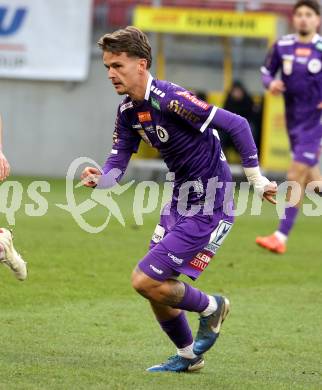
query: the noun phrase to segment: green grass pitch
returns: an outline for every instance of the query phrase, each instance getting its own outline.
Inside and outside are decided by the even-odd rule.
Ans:
[[[143,226],[134,226],[132,207],[133,191],[128,191],[118,200],[126,221],[125,229],[113,217],[104,232],[94,235],[82,231],[68,213],[55,207],[54,203],[65,203],[65,181],[51,180],[51,193],[44,194],[49,203],[49,211],[44,217],[27,217],[23,208],[16,214],[15,245],[29,263],[29,280],[19,283],[4,266],[0,268],[0,390],[40,390],[161,389],[209,389],[213,390],[268,389],[322,389],[322,217],[300,217],[289,242],[289,250],[285,256],[267,253],[254,245],[255,235],[269,233],[276,227],[277,218],[272,206],[265,204],[261,217],[252,217],[247,214],[238,218],[232,231],[217,256],[195,285],[208,293],[218,292],[226,294],[231,299],[232,309],[216,345],[205,357],[205,368],[197,374],[153,374],[144,372],[147,367],[162,362],[175,351],[153,318],[148,303],[130,288],[130,274],[137,262],[144,254],[158,218],[158,212],[145,216]],[[106,213],[103,207],[98,206],[88,214],[88,221],[98,225],[104,222]],[[196,314],[189,314],[189,319],[195,333],[198,323]],[[83,199],[89,192],[85,189],[79,189],[79,199]],[[7,225],[3,213],[0,217],[1,225]],[[32,179],[23,179],[24,189]],[[24,194],[23,202],[32,203]]]

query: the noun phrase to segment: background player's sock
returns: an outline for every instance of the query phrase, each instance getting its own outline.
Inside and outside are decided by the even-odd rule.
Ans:
[[[285,210],[285,218],[280,221],[280,225],[278,231],[283,234],[287,237],[295,222],[299,209],[295,207],[287,207]]]
[[[187,311],[200,313],[202,312],[206,309],[209,303],[209,299],[208,295],[197,289],[192,287],[189,285],[183,282],[185,286],[185,293],[183,298],[181,302],[174,307]]]
[[[208,296],[209,300],[209,303],[205,310],[199,314],[203,317],[206,317],[210,315],[216,311],[218,307],[218,305],[216,301],[215,297],[211,296]]]
[[[196,356],[193,353],[193,336],[184,312],[183,311],[176,317],[170,320],[164,321],[159,321],[161,327],[171,340],[176,346],[178,350],[178,354],[187,358],[192,358]]]
[[[288,236],[287,236],[279,231],[277,231],[273,234],[277,237],[280,242],[285,243],[286,243]]]

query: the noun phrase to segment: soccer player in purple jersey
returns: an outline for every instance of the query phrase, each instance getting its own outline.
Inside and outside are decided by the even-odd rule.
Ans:
[[[4,228],[0,228],[0,263],[6,266],[12,270],[14,274],[17,279],[22,281],[26,279],[27,275],[27,269],[25,261],[21,257],[16,251],[13,245],[12,238],[12,234],[9,230]],[[0,114],[0,181],[4,180],[9,176],[10,172],[10,166],[2,150],[2,119]]]
[[[257,152],[247,120],[198,99],[191,93],[178,85],[154,79],[149,72],[152,59],[150,45],[145,34],[132,26],[101,37],[98,43],[103,52],[103,61],[110,79],[117,93],[126,96],[118,109],[112,150],[106,161],[102,172],[92,167],[85,168],[81,176],[88,187],[108,188],[121,178],[133,153],[137,151],[141,139],[159,150],[170,171],[175,174],[173,195],[170,207],[163,213],[153,235],[148,253],[136,266],[132,275],[132,287],[149,301],[160,326],[177,348],[177,354],[161,364],[148,368],[149,371],[170,371],[179,372],[200,370],[204,365],[203,354],[212,347],[219,335],[221,325],[229,311],[229,302],[227,298],[217,295],[209,295],[177,279],[180,274],[185,274],[194,280],[202,273],[230,230],[234,219],[224,209],[225,185],[232,180],[228,165],[222,152],[216,128],[229,132],[241,155],[246,174],[251,182],[264,198],[275,204],[276,183],[271,183],[261,175],[258,165]],[[218,187],[210,210],[205,212],[207,186],[213,177],[223,185]],[[200,324],[195,342],[184,311],[197,312],[200,316]],[[182,208],[183,189],[193,186],[195,190],[188,193],[187,208]],[[116,177],[110,173],[117,168],[120,174]],[[232,202],[229,196],[225,203]],[[188,214],[193,208],[195,213]]]
[[[266,58],[265,64],[261,69],[264,86],[274,95],[284,94],[287,127],[292,155],[292,161],[287,174],[287,180],[299,183],[299,190],[289,188],[286,199],[288,203],[285,212],[285,218],[281,219],[278,230],[270,236],[256,238],[256,243],[267,249],[280,254],[286,252],[286,242],[289,234],[295,222],[303,198],[306,185],[311,182],[316,182],[316,191],[322,190],[322,180],[319,165],[319,160],[322,136],[322,53],[322,37],[316,33],[318,27],[320,23],[320,6],[316,0],[300,0],[295,4],[293,12],[293,23],[296,33],[282,37],[276,42]],[[275,79],[275,75],[281,69],[281,79]]]

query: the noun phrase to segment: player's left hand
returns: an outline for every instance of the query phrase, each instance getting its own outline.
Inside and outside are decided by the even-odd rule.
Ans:
[[[318,109],[322,109],[322,102],[320,102],[317,106]]]
[[[0,153],[0,181],[2,181],[6,179],[9,176],[10,172],[10,166],[5,156],[1,150]]]
[[[277,192],[277,183],[275,182],[271,182],[265,186],[263,196],[263,201],[264,199],[273,204],[276,205],[277,203],[276,199],[274,197],[276,196]]]

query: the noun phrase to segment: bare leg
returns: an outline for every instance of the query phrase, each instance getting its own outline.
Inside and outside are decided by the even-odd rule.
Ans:
[[[287,202],[291,202],[291,206],[298,208],[301,206],[305,191],[305,187],[307,183],[310,172],[312,168],[305,164],[296,161],[292,161],[290,168],[289,168],[287,177],[288,181],[292,181],[297,183],[300,185],[299,189],[293,189],[289,186],[286,198]],[[297,200],[294,202],[292,202],[292,199]]]
[[[161,316],[164,315],[166,316],[171,313],[175,313],[174,311],[170,311],[167,307],[175,308],[182,300],[184,296],[185,292],[185,284],[177,280],[171,279],[166,280],[162,282],[153,279],[149,277],[145,274],[137,267],[132,274],[132,284],[135,290],[143,296],[152,302],[151,304],[153,309],[155,309],[159,312]]]
[[[318,182],[317,185],[314,190],[315,192],[320,194],[322,190],[322,177],[319,165],[317,165],[311,168],[310,168],[307,179],[307,184],[308,184],[314,181],[314,182]]]

